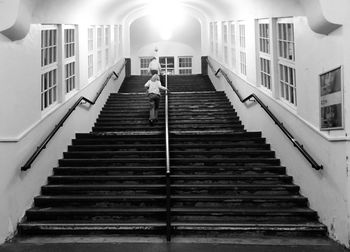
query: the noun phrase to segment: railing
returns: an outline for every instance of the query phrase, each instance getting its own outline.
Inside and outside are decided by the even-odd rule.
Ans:
[[[167,241],[171,241],[171,202],[170,173],[170,160],[169,139],[169,124],[168,103],[168,93],[169,92],[165,91],[165,129],[166,151],[166,237]],[[165,65],[165,86],[167,89],[168,85],[167,64],[167,59],[164,60],[166,60]]]
[[[92,101],[85,97],[81,96],[68,111],[63,117],[60,121],[45,139],[37,148],[36,150],[28,160],[21,168],[22,171],[26,171],[26,170],[30,169],[31,165],[37,157],[38,157],[42,150],[46,148],[46,146],[56,133],[63,125],[64,123],[72,113],[78,105],[84,102],[94,105],[102,92],[109,81],[113,75],[118,79],[119,75],[125,66],[125,62],[124,62],[117,74],[114,70],[111,74],[110,74],[104,82],[98,93],[96,95],[95,99]]]
[[[310,155],[304,148],[293,136],[276,117],[262,101],[254,93],[250,95],[243,99],[239,93],[239,92],[235,87],[225,71],[220,68],[216,71],[215,70],[209,59],[206,59],[209,66],[214,73],[215,71],[215,76],[217,76],[220,72],[236,94],[241,102],[244,103],[252,98],[254,98],[264,110],[272,119],[287,137],[293,144],[309,162],[314,169],[319,170],[323,169],[323,166],[318,164]]]

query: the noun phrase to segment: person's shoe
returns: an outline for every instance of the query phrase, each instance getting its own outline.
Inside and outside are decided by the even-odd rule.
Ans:
[[[150,119],[149,122],[150,126],[153,126],[154,123],[153,120]]]

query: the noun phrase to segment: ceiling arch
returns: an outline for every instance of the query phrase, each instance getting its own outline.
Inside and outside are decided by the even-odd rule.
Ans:
[[[136,18],[141,13],[146,14],[145,10],[147,6],[155,1],[161,1],[161,4],[175,2],[185,7],[191,15],[207,22],[225,20],[235,20],[247,18],[280,17],[278,16],[307,16],[310,22],[310,26],[317,32],[327,34],[340,26],[334,25],[329,22],[324,12],[331,14],[330,17],[336,16],[334,13],[341,13],[344,17],[348,15],[342,7],[345,0],[333,0],[336,2],[332,6],[333,13],[329,12],[324,0],[217,0],[119,0],[0,0],[1,13],[4,13],[1,18],[5,23],[0,31],[8,37],[14,40],[24,38],[29,29],[30,23],[53,23],[96,24],[122,23],[127,19],[129,23],[132,17]],[[315,3],[314,5],[309,4],[305,5],[306,2]],[[310,6],[317,6],[317,8],[310,8]]]

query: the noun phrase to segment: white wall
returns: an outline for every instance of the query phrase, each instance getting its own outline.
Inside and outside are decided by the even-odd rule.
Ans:
[[[0,34],[0,81],[1,85],[0,100],[0,165],[2,169],[0,179],[0,196],[2,200],[0,207],[0,243],[13,234],[17,224],[23,216],[26,210],[30,208],[34,197],[39,195],[41,186],[45,184],[48,177],[75,135],[76,132],[89,132],[110,92],[117,92],[125,75],[123,71],[118,80],[111,79],[103,92],[94,106],[84,105],[78,106],[70,117],[35,161],[31,169],[25,172],[21,172],[21,167],[68,110],[80,96],[84,96],[91,100],[95,98],[96,94],[107,77],[113,70],[118,71],[124,60],[120,58],[114,58],[113,46],[110,50],[110,64],[99,74],[95,75],[95,79],[89,82],[87,76],[87,25],[79,25],[77,29],[78,39],[80,43],[78,51],[78,70],[79,76],[77,85],[78,89],[69,99],[65,99],[46,114],[41,113],[40,98],[40,78],[41,74],[40,51],[40,25],[33,24],[28,35],[22,40],[13,42]]]
[[[178,56],[193,56],[193,73],[197,74],[201,72],[201,27],[199,22],[194,18],[190,17],[186,17],[181,26],[174,30],[172,38],[168,41],[162,40],[158,31],[153,27],[149,15],[136,20],[131,24],[130,31],[130,49],[131,55],[132,75],[140,75],[140,61],[139,57],[148,56],[153,56],[155,47],[157,47],[159,56],[175,56],[175,64],[177,67]],[[178,70],[176,72],[178,75]]]
[[[287,168],[287,173],[293,176],[295,184],[301,186],[301,193],[309,199],[310,207],[318,212],[321,222],[327,225],[330,237],[349,247],[350,233],[350,197],[349,158],[350,150],[348,133],[350,129],[350,116],[348,95],[349,91],[348,80],[350,76],[350,59],[349,55],[350,31],[350,24],[345,10],[349,9],[349,4],[339,0],[339,6],[335,3],[325,12],[328,19],[344,25],[327,36],[314,33],[309,26],[306,17],[302,15],[302,10],[295,8],[291,10],[291,15],[284,9],[279,12],[279,8],[273,8],[275,13],[283,13],[290,16],[294,13],[300,13],[294,18],[296,49],[296,60],[297,92],[298,104],[296,109],[289,107],[277,97],[276,99],[257,84],[256,47],[255,42],[254,17],[242,19],[241,13],[237,10],[238,20],[245,20],[247,24],[247,41],[249,50],[247,57],[247,77],[242,79],[237,73],[222,63],[222,59],[213,60],[216,65],[215,69],[222,67],[228,72],[232,80],[244,98],[253,92],[257,94],[269,108],[283,123],[292,134],[304,147],[318,163],[323,165],[324,169],[320,171],[314,170],[311,166],[265,113],[259,105],[254,103],[242,104],[222,76],[217,79],[209,69],[210,77],[218,90],[224,90],[235,107],[247,130],[256,131],[262,131],[263,135],[271,145],[277,156]],[[344,69],[345,125],[344,130],[324,131],[319,131],[319,74],[332,69],[341,65]],[[254,13],[259,17],[275,17],[269,9],[265,13]],[[228,20],[214,20],[219,22]]]

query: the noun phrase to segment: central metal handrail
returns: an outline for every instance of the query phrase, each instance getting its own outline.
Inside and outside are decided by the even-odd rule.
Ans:
[[[166,236],[167,242],[171,240],[171,194],[170,181],[170,159],[169,138],[169,122],[168,101],[168,92],[166,89],[165,94],[165,133],[166,155]],[[165,59],[165,87],[168,88],[168,82],[167,63],[167,59]]]
[[[246,97],[247,98],[242,98],[242,97],[239,92],[236,88],[226,72],[220,68],[216,71],[215,69],[211,63],[208,58],[206,60],[208,64],[208,65],[215,74],[216,78],[220,72],[236,94],[241,102],[244,103],[252,98],[256,101],[271,118],[275,123],[282,131],[293,144],[309,162],[314,169],[319,170],[323,169],[323,166],[318,164],[304,148],[293,136],[277,118],[265,104],[260,100],[258,96],[253,93]]]

